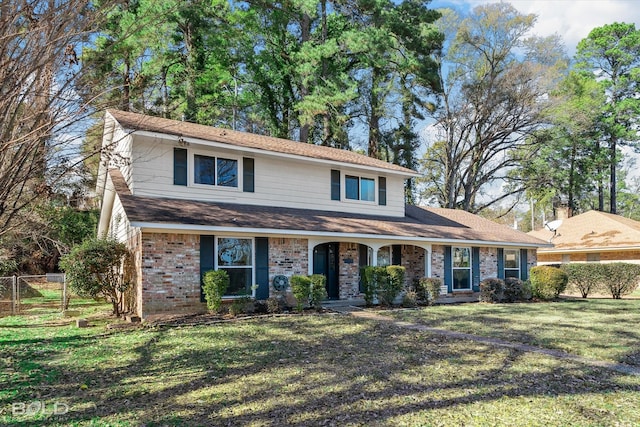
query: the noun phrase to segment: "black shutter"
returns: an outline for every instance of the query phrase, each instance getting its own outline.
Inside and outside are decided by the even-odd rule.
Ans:
[[[243,192],[255,192],[255,170],[254,159],[245,157],[243,160]]]
[[[497,248],[497,274],[498,278],[503,279],[505,278],[504,263],[504,249],[502,248]]]
[[[364,288],[361,274],[363,267],[368,266],[368,246],[363,244],[359,244],[359,274],[360,272],[359,279],[359,292],[364,294]]]
[[[187,186],[187,150],[182,148],[177,148],[177,146],[174,150],[174,185]]]
[[[331,200],[335,200],[339,201],[340,199],[340,171],[338,170],[331,170]]]
[[[202,279],[204,275],[207,271],[214,270],[214,236],[210,235],[200,235],[200,275],[201,279],[200,294],[200,302],[206,302],[205,296],[204,296]]]
[[[472,290],[475,292],[479,292],[480,288],[479,289],[480,277],[480,247],[472,247]]]
[[[255,296],[257,300],[266,300],[269,296],[270,292],[269,273],[268,239],[269,238],[264,237],[255,237],[255,251],[256,273],[256,283],[258,286]]]
[[[378,197],[379,205],[381,205],[386,206],[387,202],[386,177],[379,177],[378,180]]]
[[[520,249],[520,275],[521,280],[528,280],[528,258],[527,260],[528,253],[527,249]]]
[[[447,287],[449,293],[453,293],[453,288],[452,265],[452,246],[445,246],[444,250],[444,282]]]

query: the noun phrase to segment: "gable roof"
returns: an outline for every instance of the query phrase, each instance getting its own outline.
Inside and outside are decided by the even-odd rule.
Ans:
[[[547,252],[557,252],[602,249],[636,248],[640,247],[640,222],[613,214],[591,210],[582,214],[571,217],[562,221],[555,231],[545,228],[529,232],[529,235],[552,243],[555,247],[541,250]]]
[[[545,246],[545,242],[523,233],[464,211],[436,208],[423,208],[415,206],[406,206],[405,217],[395,217],[288,208],[149,197],[132,195],[123,185],[114,185],[131,226],[150,229],[201,232],[241,232],[310,235],[336,234],[375,238],[385,238],[403,240],[430,241],[448,243],[463,241],[497,245],[504,244],[531,247]],[[116,184],[121,181],[118,177],[119,171],[111,170],[112,179]]]
[[[222,143],[244,148],[330,161],[380,169],[411,176],[418,176],[416,171],[357,153],[352,151],[330,147],[298,142],[285,139],[196,124],[110,109],[106,113],[128,131],[144,131],[176,136],[183,138],[192,138],[206,141]]]

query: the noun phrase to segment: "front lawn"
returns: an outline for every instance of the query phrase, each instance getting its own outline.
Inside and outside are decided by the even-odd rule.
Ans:
[[[259,318],[211,325],[119,330],[105,329],[106,319],[95,317],[90,328],[82,329],[58,321],[9,317],[0,319],[0,425],[78,426],[178,426],[189,425],[218,426],[314,426],[318,425],[357,426],[567,426],[640,425],[640,378],[544,356],[397,328],[389,323],[328,314]],[[463,306],[445,306],[416,311],[413,315],[427,318],[431,313],[461,310]],[[578,317],[584,305],[567,303],[566,317]],[[465,316],[474,317],[473,310],[484,313],[485,305],[471,304]],[[509,330],[511,322],[503,322],[502,327]],[[46,411],[35,411],[39,403]]]
[[[430,327],[469,333],[563,351],[582,356],[610,362],[620,362],[640,367],[640,299],[591,299],[571,298],[552,302],[524,304],[486,304],[482,303],[436,306],[418,310],[400,311],[393,312],[393,316],[398,319],[424,324]]]

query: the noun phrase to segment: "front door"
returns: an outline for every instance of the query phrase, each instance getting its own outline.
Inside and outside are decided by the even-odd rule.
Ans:
[[[326,278],[326,284],[327,294],[329,299],[339,299],[339,286],[338,263],[338,243],[334,242],[319,245],[314,248],[313,271],[314,274],[323,274]]]

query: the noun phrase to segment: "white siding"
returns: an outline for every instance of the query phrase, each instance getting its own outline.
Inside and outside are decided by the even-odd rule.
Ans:
[[[173,184],[173,149],[179,145],[175,142],[155,138],[136,136],[132,154],[134,167],[132,173],[133,183],[128,180],[131,190],[137,195],[259,205],[309,209],[396,216],[404,216],[404,177],[391,174],[384,175],[387,181],[387,206],[379,206],[377,202],[378,178],[378,172],[370,173],[362,169],[346,167],[338,167],[310,161],[280,157],[269,153],[261,154],[251,153],[243,156],[242,151],[193,145],[188,146],[188,186],[177,186]],[[238,160],[238,188],[233,188],[194,184],[193,158],[194,154],[233,159]],[[344,175],[351,175],[376,179],[376,202],[367,202],[344,199]],[[255,159],[255,191],[251,193],[242,191],[242,157],[251,157]],[[331,169],[339,169],[341,173],[341,201],[331,201]]]

